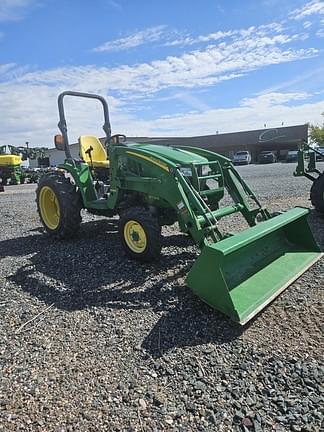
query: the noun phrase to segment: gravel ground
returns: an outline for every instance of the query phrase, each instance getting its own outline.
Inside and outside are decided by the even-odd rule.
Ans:
[[[322,318],[322,299],[320,291],[324,284],[323,259],[316,264],[248,325],[242,328],[201,302],[185,285],[184,279],[198,253],[186,236],[177,233],[176,227],[165,229],[163,255],[160,264],[142,265],[126,259],[118,240],[116,221],[100,218],[84,213],[81,231],[73,241],[54,242],[43,234],[36,210],[34,185],[10,186],[0,196],[0,307],[1,311],[0,330],[0,431],[165,431],[319,431],[323,418],[322,387],[323,371]],[[240,171],[264,204],[274,211],[291,208],[296,205],[311,206],[308,199],[310,182],[303,178],[292,178],[292,164],[239,167]],[[309,221],[319,243],[324,249],[324,221],[312,210]],[[243,226],[238,219],[227,219],[227,230]]]

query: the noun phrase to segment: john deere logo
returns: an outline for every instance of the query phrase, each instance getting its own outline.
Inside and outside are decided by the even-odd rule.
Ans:
[[[265,142],[272,141],[276,141],[286,137],[285,135],[280,135],[278,129],[270,129],[263,131],[259,136],[259,142]]]

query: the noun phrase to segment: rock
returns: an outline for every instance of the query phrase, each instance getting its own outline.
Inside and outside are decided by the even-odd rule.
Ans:
[[[251,419],[248,417],[244,417],[242,420],[242,425],[248,428],[249,428],[253,427],[253,423]]]
[[[164,404],[166,400],[164,394],[160,392],[156,392],[153,397],[154,404],[160,406],[158,405],[162,405]]]
[[[254,428],[254,432],[263,432],[263,429],[260,422],[256,420],[254,420],[253,423]]]
[[[138,402],[139,402],[139,405],[140,409],[145,410],[146,410],[147,406],[147,405],[144,399],[140,398]]]
[[[234,415],[233,421],[237,424],[242,422],[244,418],[244,414],[240,411],[236,411]]]
[[[204,382],[200,381],[196,381],[194,384],[194,388],[197,390],[199,390],[204,391],[206,388],[206,384]]]

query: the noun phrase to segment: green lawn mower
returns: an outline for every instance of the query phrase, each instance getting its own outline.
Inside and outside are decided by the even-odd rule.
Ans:
[[[44,175],[39,182],[37,190],[37,205],[41,220],[47,232],[57,239],[70,238],[78,231],[81,221],[81,209],[86,209],[92,213],[109,217],[119,215],[119,232],[121,243],[128,257],[145,263],[159,258],[162,246],[161,227],[178,222],[181,231],[189,235],[202,251],[186,278],[187,284],[202,300],[241,324],[245,324],[320,258],[321,254],[307,222],[308,209],[295,208],[287,212],[274,216],[260,204],[257,198],[235,169],[228,158],[201,148],[187,147],[171,147],[128,142],[124,135],[111,135],[108,108],[105,98],[92,94],[67,91],[59,95],[58,100],[60,134],[55,137],[55,148],[65,151],[66,161],[58,167],[62,171]],[[63,102],[65,96],[97,99],[102,103],[104,115],[105,146],[95,136],[83,136],[79,137],[80,159],[73,159],[70,151]],[[251,227],[237,234],[223,233],[219,227],[219,222],[222,218],[239,212]],[[226,189],[232,199],[232,204],[224,207],[220,206]]]

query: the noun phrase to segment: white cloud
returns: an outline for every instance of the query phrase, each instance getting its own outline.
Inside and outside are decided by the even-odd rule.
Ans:
[[[53,87],[45,85],[21,85],[14,83],[2,83],[0,86],[0,127],[2,131],[0,138],[0,145],[8,144],[17,145],[23,145],[25,141],[29,141],[32,146],[40,146],[53,147],[53,137],[57,132],[58,115],[57,102],[57,95],[67,88]],[[70,129],[72,139],[74,142],[80,134],[88,132],[101,136],[103,133],[101,127],[103,123],[103,116],[100,103],[95,101],[84,101],[79,99],[67,97],[64,102],[66,107],[67,119]],[[112,97],[108,97],[108,103],[114,118],[119,116],[119,108],[120,102],[116,99]]]
[[[252,26],[248,28],[244,29],[224,31],[218,31],[203,35],[199,35],[195,37],[191,36],[187,34],[177,39],[172,40],[165,43],[165,46],[188,46],[192,45],[218,41],[222,39],[229,38],[233,39],[239,37],[246,37],[256,33],[260,36],[263,35],[281,32],[284,30],[282,24],[276,22],[264,25],[260,25],[259,27]]]
[[[0,64],[0,81],[5,78],[7,77],[7,73],[17,67],[15,63],[9,63],[7,64]]]
[[[34,70],[12,64],[0,65],[0,144],[22,144],[29,140],[31,145],[52,146],[52,136],[57,132],[57,93],[67,89],[94,92],[109,97],[114,132],[125,132],[130,135],[195,135],[261,127],[265,123],[276,126],[283,121],[287,124],[293,124],[316,120],[317,113],[322,111],[317,103],[307,102],[307,94],[300,92],[280,93],[274,90],[265,92],[254,98],[245,98],[236,107],[213,109],[191,93],[191,89],[212,87],[221,81],[234,79],[267,66],[311,58],[320,54],[316,48],[299,48],[298,42],[308,36],[303,33],[294,33],[278,23],[236,30],[228,34],[216,32],[194,38],[186,45],[193,46],[193,41],[210,45],[174,56],[135,65],[123,65],[112,68],[92,65],[64,67],[42,70]],[[97,106],[67,100],[68,116],[72,142],[82,133],[102,134],[102,114]],[[177,99],[197,111],[186,114],[176,115],[145,121],[141,117],[141,108],[150,109],[152,99],[161,97]],[[145,30],[146,36],[141,33],[114,41],[113,49],[140,45],[156,38],[167,40],[169,34],[164,26]],[[167,95],[158,93],[163,90],[167,91]],[[170,113],[176,110],[171,106]]]
[[[214,134],[217,130],[221,133],[262,128],[265,123],[270,127],[276,127],[281,126],[282,121],[286,126],[290,125],[303,124],[307,122],[317,123],[321,121],[321,113],[323,110],[324,99],[318,102],[312,103],[307,102],[294,104],[280,103],[280,99],[293,102],[288,95],[277,95],[275,104],[271,103],[272,96],[268,99],[266,104],[264,99],[265,95],[250,99],[248,104],[244,100],[239,106],[228,108],[222,108],[207,110],[201,113],[190,113],[178,116],[174,115],[154,120],[148,125],[143,122],[138,122],[139,135],[156,136],[193,136],[209,134]],[[133,127],[129,123],[128,128]],[[301,95],[300,100],[305,97]],[[130,131],[131,134],[135,129]]]
[[[303,27],[306,29],[312,26],[312,22],[308,21],[306,21],[303,23]]]
[[[302,92],[292,92],[288,93],[272,92],[263,93],[254,98],[244,98],[241,104],[242,106],[251,107],[267,107],[285,104],[285,103],[293,101],[303,100],[307,99],[310,95],[306,93]]]
[[[34,0],[1,0],[0,3],[0,21],[12,20],[16,20],[22,18],[27,8],[32,5],[36,1]]]
[[[227,37],[231,36],[236,33],[233,31],[228,31],[224,32],[222,31],[218,31],[205,35],[200,35],[196,37],[188,36],[190,35],[185,35],[177,39],[172,40],[165,43],[164,45],[167,46],[184,46],[193,45],[199,43],[214,42]]]
[[[310,95],[300,92],[281,93],[276,91],[259,95],[254,98],[244,98],[236,105],[224,108],[211,108],[206,105],[199,106],[202,112],[191,112],[184,114],[173,114],[144,121],[140,111],[134,112],[128,109],[128,104],[111,97],[108,98],[113,132],[118,132],[133,136],[193,136],[211,134],[218,130],[222,133],[234,131],[262,128],[265,122],[269,128],[280,126],[282,121],[287,125],[299,124],[309,122],[320,122],[324,104],[324,100],[310,102]],[[66,88],[43,85],[19,84],[0,84],[0,126],[1,130],[0,145],[6,144],[21,145],[26,141],[30,142],[32,146],[53,146],[53,135],[57,133],[57,94]],[[65,98],[70,141],[74,143],[80,134],[91,134],[102,136],[102,113],[100,104],[93,101],[82,101],[71,98]],[[179,98],[184,97],[194,108],[196,101],[183,93],[178,94]]]
[[[289,14],[290,18],[297,19],[295,20],[303,19],[312,15],[320,15],[324,14],[324,2],[320,0],[315,0],[305,4],[303,7],[296,9]]]
[[[162,46],[169,47],[174,47],[178,46],[182,47],[212,43],[227,39],[232,41],[238,38],[246,37],[257,34],[259,36],[267,36],[281,33],[280,37],[284,37],[284,25],[285,21],[280,22],[274,22],[256,27],[254,26],[244,29],[211,32],[211,33],[194,36],[187,33],[168,29],[166,25],[157,26],[146,29],[116,40],[108,41],[92,50],[96,52],[108,52],[125,50],[149,43],[165,41]],[[289,14],[289,18],[294,19],[300,19],[315,14],[324,14],[324,2],[316,0],[305,4],[301,9],[296,9]],[[292,36],[296,39],[305,40],[309,35],[302,33]],[[313,23],[310,21],[306,21],[302,24],[305,29],[309,28]]]
[[[101,45],[93,49],[93,51],[98,52],[109,52],[126,50],[132,48],[145,44],[158,41],[161,37],[165,31],[166,26],[160,25],[143,30],[135,33],[129,36],[121,38],[116,40],[108,41]]]
[[[91,66],[58,68],[50,70],[25,73],[17,77],[18,83],[26,83],[54,85],[100,92],[111,94],[116,91],[120,96],[135,97],[146,96],[163,89],[175,87],[188,88],[211,86],[221,81],[232,79],[257,69],[270,65],[277,64],[314,57],[319,53],[315,48],[301,49],[295,49],[285,46],[298,39],[301,35],[289,35],[283,34],[267,35],[256,30],[244,36],[238,37],[228,43],[223,42],[215,46],[210,46],[205,49],[191,51],[180,56],[169,56],[164,59],[131,66],[125,65],[113,68]]]

